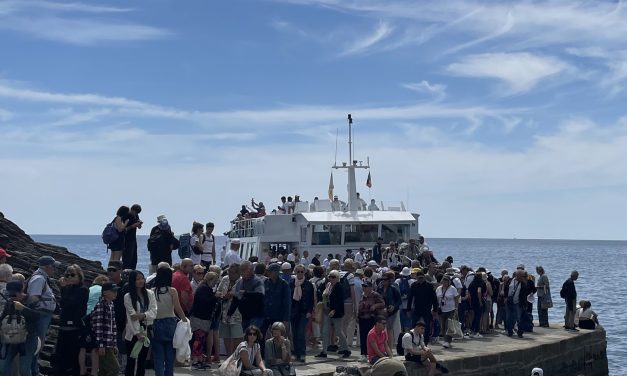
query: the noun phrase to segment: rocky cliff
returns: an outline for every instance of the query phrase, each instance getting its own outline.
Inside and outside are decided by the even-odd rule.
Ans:
[[[4,235],[8,237],[8,243],[6,249],[13,257],[8,258],[8,263],[13,267],[14,272],[21,273],[27,278],[37,269],[37,259],[45,254],[53,257],[62,264],[56,276],[53,276],[53,288],[56,294],[60,294],[56,283],[56,278],[61,276],[67,266],[72,264],[76,264],[80,266],[84,272],[86,281],[88,286],[97,275],[106,273],[100,262],[87,260],[81,258],[77,255],[71,252],[66,248],[49,244],[36,242],[15,224],[4,217],[0,216],[0,235]],[[54,352],[57,334],[56,317],[48,333],[48,338],[40,356],[40,369],[43,374],[50,374],[50,361]]]

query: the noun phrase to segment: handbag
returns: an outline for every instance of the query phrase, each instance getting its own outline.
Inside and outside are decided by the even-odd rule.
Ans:
[[[220,366],[218,369],[218,374],[221,376],[239,376],[241,371],[241,363],[235,359],[234,354],[231,354]]]
[[[553,304],[551,296],[549,291],[549,293],[546,293],[541,299],[541,309],[546,309],[553,308]]]
[[[318,302],[315,308],[314,315],[314,321],[317,323],[321,323],[323,319],[324,309],[324,303],[320,302]]]
[[[169,341],[173,341],[177,325],[177,322],[175,318],[165,318],[163,319],[158,319],[154,320],[153,327],[153,340],[165,342]]]
[[[455,339],[462,339],[463,337],[463,333],[461,325],[457,317],[457,312],[456,312],[453,318],[448,318],[447,321],[447,330],[446,335],[451,337]]]

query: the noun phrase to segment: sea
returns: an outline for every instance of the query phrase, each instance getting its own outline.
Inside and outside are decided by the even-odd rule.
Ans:
[[[593,310],[598,314],[600,324],[606,329],[608,343],[607,350],[610,375],[627,375],[627,357],[624,352],[627,347],[627,325],[621,322],[626,316],[622,303],[627,295],[627,285],[622,274],[627,270],[627,241],[569,240],[493,239],[466,239],[434,238],[427,241],[436,258],[442,260],[450,255],[454,258],[454,266],[458,267],[463,264],[473,267],[485,266],[496,276],[503,270],[513,271],[518,264],[523,264],[528,271],[535,273],[535,266],[542,265],[550,279],[554,308],[549,310],[550,323],[563,324],[564,302],[558,295],[562,284],[570,275],[571,271],[576,270],[580,273],[576,285],[579,299],[591,300]],[[99,235],[33,235],[36,241],[62,246],[86,259],[97,260],[105,264],[109,256]],[[147,272],[149,261],[146,245],[147,236],[138,236],[139,258],[138,269]],[[221,245],[227,243],[225,238],[216,236],[217,252],[221,249]],[[173,259],[178,260],[175,250]]]

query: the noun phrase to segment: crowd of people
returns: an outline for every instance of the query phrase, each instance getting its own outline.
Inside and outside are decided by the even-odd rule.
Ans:
[[[177,321],[189,322],[192,332],[190,366],[195,369],[207,369],[234,358],[246,375],[291,375],[296,364],[306,362],[307,347],[317,352],[316,358],[327,358],[331,352],[344,359],[358,351],[360,361],[374,364],[402,353],[407,361],[423,364],[431,374],[448,371],[435,357],[431,347],[438,345],[450,350],[457,339],[480,339],[486,334],[500,329],[510,337],[533,331],[533,305],[536,304],[539,326],[548,326],[548,311],[553,305],[549,278],[541,266],[536,267],[537,278],[520,263],[511,274],[505,269],[495,276],[485,267],[455,266],[451,255],[439,263],[423,237],[384,246],[381,238],[368,250],[347,251],[345,256],[329,254],[323,261],[317,252],[311,259],[308,251],[282,248],[271,250],[261,257],[240,258],[238,241],[233,239],[221,265],[216,264],[213,224],[202,225],[194,223],[189,246],[202,246],[202,255],[172,264],[171,259],[150,259],[155,268],[146,276],[135,268],[129,268],[125,248],[114,248],[123,259],[111,258],[105,275],[98,276],[88,288],[79,265],[68,265],[57,281],[61,291],[60,299],[55,298],[52,284],[62,266],[50,255],[39,258],[37,268],[29,279],[14,273],[7,261],[12,255],[0,246],[0,312],[23,315],[27,324],[24,342],[6,345],[7,356],[0,360],[0,369],[6,376],[18,362],[21,376],[38,376],[38,352],[45,340],[53,314],[59,314],[60,326],[52,364],[57,375],[117,375],[122,369],[125,375],[143,376],[147,366],[153,367],[157,376],[173,375]],[[579,274],[575,270],[561,288],[560,295],[566,302],[565,329],[594,328],[598,321],[589,301],[582,301],[578,310],[575,283]],[[132,208],[120,208],[113,222],[132,234],[142,223],[137,216],[142,209],[135,204]],[[177,245],[169,227],[165,218],[161,215],[151,233],[161,232],[170,253]]]

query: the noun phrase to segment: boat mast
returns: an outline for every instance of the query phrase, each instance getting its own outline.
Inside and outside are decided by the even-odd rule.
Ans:
[[[335,169],[347,169],[348,175],[348,182],[347,186],[348,190],[348,209],[351,211],[358,211],[360,202],[357,198],[356,183],[356,177],[355,170],[359,168],[368,169],[370,164],[363,166],[360,161],[358,166],[358,160],[353,160],[352,137],[352,124],[353,120],[351,114],[348,114],[349,138],[348,142],[349,146],[349,159],[348,163],[343,162],[341,167],[336,164],[332,167]]]

